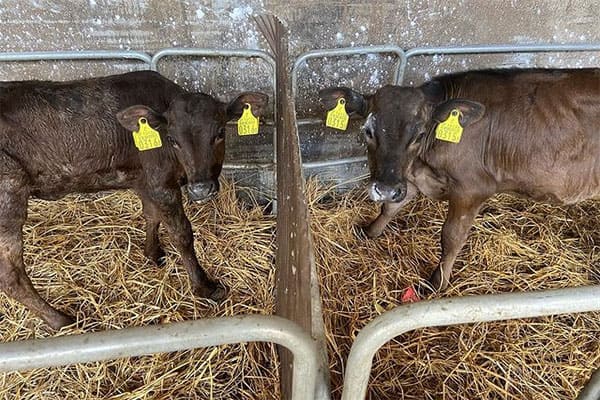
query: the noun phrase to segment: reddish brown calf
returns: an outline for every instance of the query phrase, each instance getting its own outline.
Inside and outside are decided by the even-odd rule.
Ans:
[[[340,97],[345,98],[347,112],[365,117],[364,134],[367,142],[371,180],[369,191],[372,199],[383,203],[380,216],[365,229],[369,237],[377,237],[397,212],[419,192],[431,198],[449,201],[448,214],[442,230],[442,252],[439,266],[429,280],[434,289],[444,289],[448,285],[453,265],[482,203],[497,192],[512,192],[537,200],[568,204],[600,196],[600,69],[579,70],[499,70],[466,72],[439,77],[419,87],[384,86],[373,95],[364,96],[348,88],[333,88],[320,91],[326,109],[332,109]],[[435,129],[442,121],[446,121],[454,109],[464,130],[458,144],[436,138]]]

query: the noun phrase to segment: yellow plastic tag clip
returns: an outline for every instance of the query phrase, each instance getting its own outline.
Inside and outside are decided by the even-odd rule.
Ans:
[[[238,133],[239,136],[252,135],[258,134],[259,130],[259,118],[254,116],[252,113],[250,104],[246,103],[244,107],[242,115],[239,119],[237,123]]]
[[[344,98],[339,98],[336,107],[329,111],[328,110],[326,121],[326,126],[334,128],[340,130],[346,130],[347,128],[349,117],[346,111],[345,106],[346,102]]]
[[[148,124],[147,119],[143,117],[138,119],[138,123],[139,129],[133,132],[133,137],[135,146],[141,151],[149,150],[161,147],[162,145],[160,134]]]
[[[454,143],[459,143],[461,139],[463,128],[460,124],[459,117],[461,114],[460,110],[454,108],[446,120],[438,124],[435,131],[435,135],[436,139],[437,139]]]

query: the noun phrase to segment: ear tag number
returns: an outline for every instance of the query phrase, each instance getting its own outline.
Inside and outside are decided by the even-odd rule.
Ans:
[[[453,109],[450,114],[446,120],[438,124],[435,131],[435,135],[436,139],[437,139],[454,143],[459,143],[463,132],[463,128],[460,124],[459,119],[461,112],[457,109]]]
[[[326,126],[340,130],[346,130],[347,128],[349,117],[346,111],[345,106],[346,102],[344,98],[339,98],[336,107],[329,111],[328,110],[326,121]]]
[[[152,128],[148,123],[146,118],[142,117],[138,119],[138,123],[139,129],[133,132],[133,137],[135,146],[141,151],[149,150],[161,147],[162,144],[159,132]]]
[[[242,115],[239,119],[237,123],[238,133],[239,136],[252,135],[258,134],[259,130],[259,118],[254,116],[251,110],[251,105],[247,102],[244,107]]]

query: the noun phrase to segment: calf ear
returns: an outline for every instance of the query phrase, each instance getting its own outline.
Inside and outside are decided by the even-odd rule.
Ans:
[[[461,113],[459,121],[463,127],[468,126],[480,120],[484,116],[485,110],[485,106],[478,102],[462,99],[452,99],[438,105],[434,110],[432,118],[437,122],[441,122],[446,120],[453,109],[458,109]]]
[[[336,87],[334,88],[330,88],[322,89],[319,93],[322,105],[324,106],[325,110],[332,110],[337,104],[339,98],[344,98],[346,102],[345,106],[346,108],[346,112],[350,115],[356,114],[362,117],[367,117],[369,110],[369,96],[365,96],[347,87]]]
[[[250,104],[253,116],[259,117],[264,114],[268,103],[268,96],[265,94],[257,92],[246,92],[242,93],[228,104],[226,108],[227,116],[228,120],[236,119],[240,117],[246,104]]]
[[[116,116],[120,124],[129,131],[133,132],[138,130],[138,122],[140,118],[145,118],[151,126],[155,128],[162,124],[166,124],[167,122],[165,118],[160,114],[148,107],[143,105],[134,105],[118,112]]]

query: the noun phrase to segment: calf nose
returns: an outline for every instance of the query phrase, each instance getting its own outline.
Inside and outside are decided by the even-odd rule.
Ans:
[[[207,181],[205,182],[201,182],[191,183],[187,185],[188,195],[192,201],[200,201],[205,199],[219,191],[219,183],[216,181]]]
[[[370,185],[369,192],[370,197],[373,201],[382,202],[398,202],[402,200],[406,195],[406,186],[402,185],[392,186],[383,184],[380,182],[374,182]]]

